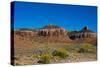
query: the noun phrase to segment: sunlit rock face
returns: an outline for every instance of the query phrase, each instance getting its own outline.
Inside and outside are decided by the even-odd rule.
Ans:
[[[32,37],[37,35],[37,30],[29,29],[20,29],[15,32],[18,36],[19,35],[25,37]]]
[[[35,39],[40,37],[40,40],[43,40],[43,38],[45,42],[47,40],[51,42],[52,41],[57,41],[61,42],[59,41],[64,42],[73,42],[71,41],[76,42],[91,42],[95,43],[97,40],[97,34],[94,32],[88,29],[88,27],[86,26],[79,31],[73,31],[69,32],[63,28],[59,27],[58,26],[49,24],[49,25],[43,27],[38,29],[20,29],[14,32],[16,33],[16,34],[21,36],[24,37],[31,38],[32,39],[33,37],[33,40],[35,36]]]
[[[39,30],[38,34],[42,36],[48,36],[52,37],[53,35],[53,37],[66,36],[67,32],[64,28],[61,28],[57,26],[53,25],[48,25]]]

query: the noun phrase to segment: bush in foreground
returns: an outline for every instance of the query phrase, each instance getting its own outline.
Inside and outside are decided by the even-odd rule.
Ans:
[[[94,50],[94,46],[91,44],[86,43],[82,44],[79,48],[79,52],[82,53],[93,52]]]
[[[51,63],[51,55],[47,54],[44,54],[40,56],[40,61],[39,59],[38,63],[47,64]]]
[[[68,56],[68,51],[66,49],[62,48],[60,48],[56,49],[53,53],[52,52],[53,56],[59,56],[61,58],[67,58]]]

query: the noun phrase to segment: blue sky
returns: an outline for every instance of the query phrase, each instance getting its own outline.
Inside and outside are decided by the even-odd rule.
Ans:
[[[66,29],[67,30],[71,30],[69,31],[76,30],[81,30],[84,26],[88,26],[89,29],[95,32],[97,32],[97,10],[96,6],[85,6],[73,5],[55,4],[40,3],[24,2],[14,2],[14,27],[15,29],[22,28],[40,28],[46,25],[51,24],[57,25]]]

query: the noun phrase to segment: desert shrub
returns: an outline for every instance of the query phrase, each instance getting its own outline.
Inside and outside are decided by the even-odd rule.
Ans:
[[[40,56],[40,61],[39,59],[38,63],[47,64],[51,63],[51,55],[47,54],[44,54]]]
[[[80,54],[81,53],[93,52],[95,47],[91,44],[87,43],[83,43],[85,44],[80,45],[79,50]]]
[[[56,49],[53,53],[52,52],[53,56],[59,56],[61,58],[67,58],[68,56],[68,51],[66,49],[62,48],[60,48]]]

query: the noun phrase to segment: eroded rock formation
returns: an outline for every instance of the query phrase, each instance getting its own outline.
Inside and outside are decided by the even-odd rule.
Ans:
[[[87,26],[85,26],[82,30],[78,31],[74,31],[70,32],[68,36],[72,39],[75,40],[73,39],[78,39],[91,38],[96,38],[96,33],[90,30],[89,30]]]
[[[50,41],[59,41],[59,42],[61,41],[64,42],[62,41],[67,42],[75,41],[75,40],[84,42],[85,41],[94,41],[92,39],[96,40],[97,36],[98,35],[94,32],[88,29],[88,28],[86,25],[82,30],[78,31],[73,31],[69,32],[63,28],[59,27],[55,25],[48,25],[46,26],[42,27],[44,28],[33,30],[34,29],[29,30],[31,29],[21,29],[17,31],[16,30],[16,34],[22,36],[23,37],[32,38],[36,37],[34,38],[38,37],[42,37],[42,39]]]

